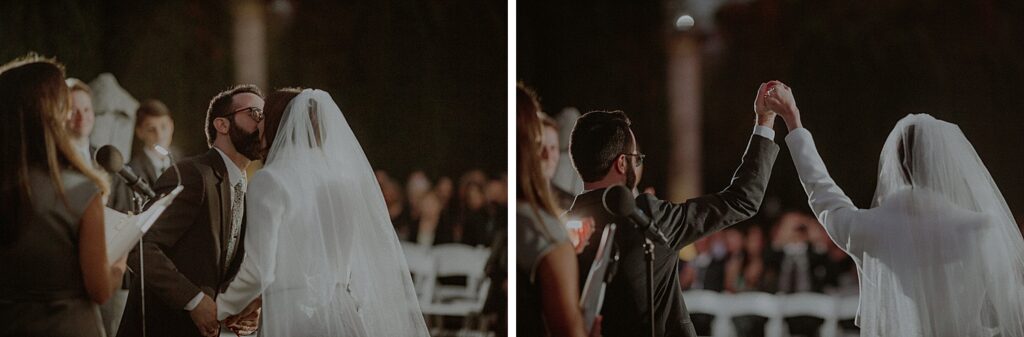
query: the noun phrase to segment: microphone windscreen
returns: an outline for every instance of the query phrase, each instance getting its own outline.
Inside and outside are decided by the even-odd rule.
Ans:
[[[635,200],[630,190],[622,185],[615,185],[606,190],[603,197],[604,206],[608,212],[616,216],[627,216],[633,212],[636,208]]]
[[[111,145],[104,145],[97,150],[96,157],[97,164],[109,173],[116,173],[120,171],[124,164],[123,157],[119,150]]]

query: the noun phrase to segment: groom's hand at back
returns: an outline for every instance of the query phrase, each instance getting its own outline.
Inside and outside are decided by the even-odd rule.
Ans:
[[[220,324],[217,318],[217,312],[216,303],[209,296],[204,294],[198,305],[190,312],[190,315],[200,333],[204,336],[211,336],[215,337],[219,335],[220,329]]]

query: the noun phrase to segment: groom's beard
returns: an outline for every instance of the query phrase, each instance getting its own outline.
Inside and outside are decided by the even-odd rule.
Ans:
[[[237,127],[235,123],[231,123],[229,127],[229,136],[237,152],[238,152],[250,160],[256,160],[261,159],[261,152],[260,135],[258,129],[250,133],[247,133],[243,130]]]

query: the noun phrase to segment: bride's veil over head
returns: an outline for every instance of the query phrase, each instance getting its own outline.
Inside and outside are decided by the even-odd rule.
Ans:
[[[907,217],[897,228],[882,228],[871,236],[892,255],[867,256],[860,264],[865,276],[862,280],[862,315],[876,315],[875,319],[897,321],[912,310],[921,319],[944,317],[945,321],[926,323],[917,331],[929,335],[993,336],[1024,336],[1024,240],[1001,193],[971,144],[957,125],[942,121],[925,114],[913,114],[901,119],[888,137],[880,156],[878,180],[872,206],[893,209]],[[892,302],[900,298],[908,298],[919,304],[911,308],[900,308]],[[893,312],[870,312],[869,305],[887,308]],[[865,304],[865,300],[881,302]]]
[[[304,275],[276,276],[290,279],[277,287],[304,290],[290,297],[285,289],[281,301],[297,302],[294,307],[310,311],[307,316],[324,318],[321,325],[329,327],[339,324],[348,328],[324,331],[351,331],[349,327],[362,326],[367,336],[428,336],[406,261],[389,217],[381,191],[372,169],[360,145],[340,109],[328,93],[320,90],[306,89],[297,95],[286,107],[262,171],[273,176],[288,197],[287,203],[298,210],[297,223],[281,223],[280,240],[296,240],[287,246],[295,250],[275,253],[277,269],[293,270]],[[269,315],[275,304],[263,302]],[[261,275],[264,280],[274,280],[275,274]]]

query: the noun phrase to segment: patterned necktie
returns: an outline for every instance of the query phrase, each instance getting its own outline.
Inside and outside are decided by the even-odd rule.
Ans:
[[[224,269],[226,270],[228,265],[230,265],[234,257],[240,234],[241,225],[244,209],[244,193],[242,181],[240,181],[233,186],[231,212],[231,230],[228,242],[227,257],[225,261]]]

